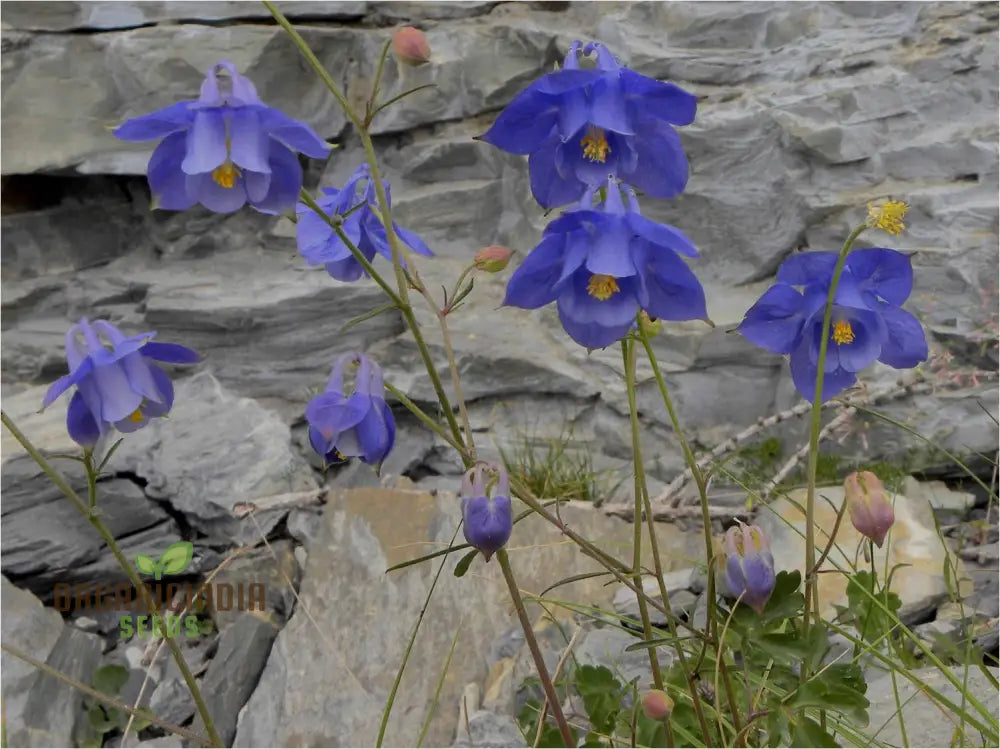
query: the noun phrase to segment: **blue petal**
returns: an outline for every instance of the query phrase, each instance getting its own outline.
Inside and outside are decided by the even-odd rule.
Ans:
[[[769,564],[759,556],[755,554],[748,554],[743,561],[743,571],[746,583],[746,593],[742,601],[759,611],[770,597],[775,585],[775,577],[773,566]]]
[[[882,300],[898,307],[905,302],[912,290],[913,282],[913,273],[911,260],[908,256],[895,250],[879,248],[855,250],[848,255],[845,265],[861,283],[862,288],[875,293]]]
[[[246,202],[246,192],[242,177],[238,177],[232,187],[226,188],[215,182],[210,173],[205,173],[196,175],[187,175],[187,189],[197,197],[199,203],[213,212],[227,214],[239,210]]]
[[[627,215],[628,224],[636,234],[657,246],[671,250],[681,255],[689,257],[698,257],[698,252],[693,243],[683,232],[672,226],[655,222],[631,210]]]
[[[177,131],[187,129],[192,124],[194,117],[193,113],[189,109],[191,102],[183,101],[166,107],[149,114],[127,120],[118,127],[113,130],[113,134],[119,139],[132,142],[139,142],[159,139]]]
[[[762,296],[747,312],[738,329],[743,336],[752,343],[776,354],[787,354],[792,352],[799,342],[804,321],[803,310],[804,300],[802,294],[792,287],[784,284],[776,284],[767,290]]]
[[[335,279],[344,282],[353,282],[358,280],[365,275],[365,270],[359,261],[352,255],[338,260],[325,263],[325,269],[330,276]]]
[[[160,393],[151,371],[152,364],[138,352],[134,352],[122,359],[121,365],[126,375],[131,390],[146,399],[159,402]]]
[[[492,500],[484,496],[465,498],[462,503],[463,532],[467,542],[482,553],[488,558],[506,544],[510,537],[513,525],[509,497],[496,497]]]
[[[723,583],[728,596],[735,599],[745,592],[746,588],[746,583],[742,567],[742,561],[739,556],[735,554],[726,556],[723,577]]]
[[[563,262],[563,253],[566,242],[566,237],[557,233],[544,237],[540,243],[532,250],[512,275],[507,286],[504,305],[530,309],[541,307],[555,300],[558,295],[556,284],[561,274]]]
[[[604,74],[594,85],[591,92],[590,115],[589,120],[598,127],[625,135],[633,134],[634,130],[627,113],[626,102],[621,80],[617,72]]]
[[[597,231],[591,238],[586,264],[587,269],[592,273],[612,276],[618,278],[635,275],[637,271],[629,252],[630,232],[628,225],[621,217],[606,217],[599,226]]]
[[[886,326],[879,314],[869,310],[858,309],[851,312],[849,318],[836,315],[831,320],[848,319],[853,329],[854,337],[852,343],[838,344],[831,340],[829,345],[830,349],[836,348],[841,366],[850,372],[859,372],[874,362],[879,356],[887,336]]]
[[[185,156],[187,138],[186,133],[180,132],[168,136],[156,147],[150,159],[147,170],[150,189],[154,199],[154,207],[167,210],[186,210],[196,203],[195,196],[187,192],[186,176],[180,167]]]
[[[398,225],[394,221],[393,226],[397,235],[411,250],[420,255],[432,257],[433,253],[418,235],[411,231]]]
[[[392,413],[383,399],[374,397],[365,417],[357,426],[356,433],[363,453],[359,456],[366,464],[375,464],[380,463],[386,458],[392,447],[392,440],[390,436],[390,425],[394,424]]]
[[[638,116],[652,118],[680,126],[687,125],[694,121],[698,98],[673,84],[658,81],[626,68],[621,69],[622,85]]]
[[[265,200],[271,188],[272,175],[270,169],[266,173],[262,173],[250,171],[244,171],[243,178],[248,201],[253,205],[261,202]]]
[[[561,292],[557,301],[559,316],[564,328],[574,341],[589,348],[603,348],[618,340],[629,331],[639,307],[635,297],[636,282],[632,279],[618,279],[619,291],[602,301],[590,295],[587,290],[591,274],[581,269]]]
[[[131,389],[130,383],[123,367],[116,363],[106,366],[96,367],[93,373],[93,381],[97,389],[100,399],[100,420],[113,423],[123,420],[133,413],[142,404],[142,396]]]
[[[220,111],[213,109],[203,109],[196,113],[192,127],[187,132],[187,154],[181,165],[182,170],[189,175],[208,173],[223,164],[227,157],[226,124]]]
[[[169,376],[158,365],[150,365],[150,369],[160,395],[159,401],[147,404],[143,409],[151,416],[160,416],[170,412],[174,401],[174,389],[173,384]]]
[[[191,349],[178,344],[151,342],[144,345],[140,350],[142,355],[158,361],[179,364],[191,364],[201,361],[201,356]]]
[[[554,208],[577,200],[581,197],[587,186],[579,181],[572,169],[561,171],[558,165],[560,161],[559,152],[565,148],[575,147],[579,152],[579,144],[563,143],[558,133],[553,132],[551,136],[543,142],[539,148],[530,154],[528,165],[532,195],[543,208]]]
[[[251,201],[251,205],[257,210],[263,213],[273,215],[291,212],[294,208],[302,187],[302,170],[297,157],[292,151],[280,144],[272,141],[270,152],[269,165],[271,176],[268,192],[262,200]]]
[[[490,129],[482,135],[481,139],[507,152],[523,155],[529,154],[536,150],[549,135],[557,122],[560,102],[558,98],[541,92],[534,87],[530,87],[514,98],[500,114]]]
[[[354,427],[365,417],[370,407],[370,399],[356,394],[346,398],[338,393],[324,392],[310,400],[306,407],[305,416],[309,424],[316,427],[327,440],[335,443],[338,434]]]
[[[790,368],[793,382],[798,392],[811,403],[814,399],[817,373],[816,365],[811,359],[809,350],[810,340],[804,339],[790,357]],[[823,382],[822,401],[825,402],[854,384],[856,380],[856,374],[842,369],[837,369],[833,371],[825,373]]]
[[[67,430],[71,438],[77,443],[86,448],[92,447],[97,441],[101,434],[101,429],[87,405],[81,392],[77,391],[71,398],[67,412]]]
[[[882,304],[879,311],[887,328],[887,340],[883,345],[879,360],[888,365],[898,369],[910,368],[927,359],[929,351],[923,328],[915,317],[903,309]]]
[[[637,158],[633,169],[620,175],[624,180],[649,196],[666,199],[675,197],[685,189],[689,174],[689,167],[687,158],[678,135],[669,124],[653,122],[639,126],[637,134],[630,139],[631,146],[636,151]]]
[[[330,146],[326,143],[307,125],[286,115],[279,110],[269,107],[263,107],[260,111],[260,124],[270,135],[292,149],[313,158],[326,158],[330,151]]]
[[[69,388],[77,384],[93,370],[93,361],[89,358],[83,360],[82,364],[74,371],[61,377],[52,384],[48,389],[43,399],[42,406],[43,409],[52,403],[64,392]]]
[[[828,287],[838,256],[835,252],[804,252],[792,255],[783,262],[777,273],[777,280],[782,283],[793,285],[800,285],[821,284]]]
[[[253,107],[241,107],[234,111],[229,122],[230,152],[232,161],[244,169],[260,173],[270,173],[270,167],[268,163],[270,148],[270,139],[261,125],[258,113]]]
[[[672,321],[707,319],[706,301],[703,288],[694,274],[683,260],[671,251],[653,252],[649,258],[649,271],[646,275],[646,284],[649,300],[646,310],[651,317]]]
[[[563,95],[569,92],[577,90],[594,83],[601,77],[602,73],[592,70],[575,69],[575,70],[564,69],[547,74],[543,76],[530,87],[541,93],[553,95]]]

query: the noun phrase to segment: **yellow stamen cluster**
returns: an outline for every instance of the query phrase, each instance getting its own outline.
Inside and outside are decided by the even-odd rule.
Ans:
[[[580,143],[583,148],[583,156],[591,161],[602,163],[606,162],[607,156],[611,150],[604,132],[601,128],[590,127]]]
[[[133,413],[129,415],[128,419],[135,423],[141,423],[144,417],[140,407],[136,409]]]
[[[882,229],[891,234],[899,236],[905,228],[903,220],[909,206],[905,202],[889,200],[880,205],[868,204],[868,218],[866,222],[869,227]]]
[[[231,189],[235,184],[240,175],[239,170],[228,160],[211,172],[213,180],[222,187],[226,189]]]
[[[587,288],[588,294],[600,301],[605,301],[620,290],[615,278],[611,276],[602,274],[593,274],[589,280]]]
[[[832,334],[833,341],[839,345],[852,343],[856,337],[849,321],[845,320],[839,320],[834,323]]]

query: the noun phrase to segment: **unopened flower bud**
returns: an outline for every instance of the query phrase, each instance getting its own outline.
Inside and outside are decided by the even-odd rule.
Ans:
[[[512,512],[509,494],[509,482],[507,473],[501,466],[480,462],[466,472],[462,481],[462,502],[463,530],[467,542],[482,553],[486,561],[507,543],[512,531]],[[492,497],[488,496],[484,475],[489,468],[499,473]]]
[[[657,721],[661,721],[669,717],[674,705],[673,701],[663,690],[653,689],[644,694],[641,701],[643,713],[647,719]]]
[[[868,471],[850,473],[844,481],[845,499],[848,503],[851,521],[857,531],[881,548],[888,532],[894,521],[894,513],[892,505],[889,501],[882,483],[874,473]]]
[[[483,271],[490,273],[496,273],[505,269],[509,263],[513,253],[505,247],[493,245],[485,248],[479,251],[474,258],[474,264],[477,269]]]
[[[740,600],[760,614],[763,610],[774,589],[775,582],[774,563],[767,538],[758,526],[741,524],[728,529],[723,541],[724,567],[721,578],[723,591],[728,597]]]
[[[431,51],[425,34],[416,28],[407,26],[399,29],[392,35],[392,49],[398,61],[409,66],[416,67],[427,63],[430,59]]]

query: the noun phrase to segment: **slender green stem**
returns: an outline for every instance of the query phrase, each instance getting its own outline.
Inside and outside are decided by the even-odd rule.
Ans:
[[[421,625],[437,584],[448,558],[447,552],[443,557],[433,578],[426,597],[413,628],[409,641],[404,653],[382,714],[380,725],[376,742],[376,747],[381,747],[387,727],[389,718],[404,672]],[[449,545],[449,549],[456,539],[461,526],[461,521],[457,526]]]
[[[140,709],[114,698],[59,671],[48,664],[38,660],[16,647],[4,642],[0,646],[5,651],[43,672],[63,682],[93,699],[122,711],[132,717],[138,717],[165,730],[204,745],[208,743],[206,737],[188,729],[162,720],[157,717],[144,708]],[[10,746],[5,740],[3,746]]]
[[[816,587],[815,556],[815,531],[814,522],[816,477],[819,453],[819,441],[822,418],[824,368],[827,354],[835,295],[847,256],[853,244],[867,226],[864,222],[851,232],[844,243],[837,260],[831,280],[824,312],[817,366],[817,375],[811,412],[807,472],[807,488],[805,522],[806,528],[804,569],[806,573],[805,584],[805,600],[803,614],[803,634],[808,632],[812,606],[818,615],[818,591]],[[804,662],[801,673],[803,679],[808,678],[808,664]]]
[[[643,517],[642,488],[645,484],[644,468],[642,464],[640,445],[640,437],[635,386],[636,350],[633,342],[626,338],[621,343],[630,417],[634,475],[633,555],[632,562],[632,577],[638,591],[637,600],[644,639],[651,640],[653,636],[652,629],[645,598],[641,593],[644,589],[642,578],[642,535]],[[656,648],[647,648],[655,689],[663,690],[663,680]],[[650,534],[655,537],[655,531]],[[668,599],[664,596],[665,604]]]
[[[706,562],[708,566],[706,600],[707,608],[707,626],[712,634],[717,630],[713,566],[714,552],[711,521],[708,502],[705,479],[692,451],[684,435],[656,357],[643,326],[639,324],[638,332],[652,369],[663,401],[669,416],[674,433],[682,448],[686,463],[699,491],[703,525],[704,540],[706,551]]]
[[[458,369],[446,316],[441,310],[437,309],[435,304],[435,313],[439,323],[444,347],[457,403],[465,432],[465,443],[470,454],[470,459],[474,463],[477,456],[471,424],[462,390]],[[425,289],[423,294],[430,304],[434,305],[433,300]]]
[[[83,463],[87,476],[88,482],[88,506],[92,513],[96,508],[96,482],[99,469],[95,469],[93,462],[93,455],[91,449],[84,449]]]
[[[504,576],[512,601],[514,605],[540,680],[554,718],[562,735],[566,748],[575,746],[571,731],[563,713],[559,699],[549,675],[548,670],[534,634],[534,629],[529,619],[519,590],[510,565],[506,549],[502,547],[496,555]]]
[[[459,453],[465,463],[470,461],[466,448],[455,441],[452,435],[397,388],[389,383],[385,383],[385,388],[405,406],[408,410]]]
[[[366,103],[366,113],[364,123],[365,127],[369,126],[374,116],[377,111],[375,103],[378,95],[383,73],[385,62],[393,40],[389,37],[383,45],[377,66],[371,93]]]
[[[91,524],[104,541],[131,582],[150,614],[156,614],[156,608],[149,591],[120,549],[113,535],[106,527],[96,512],[88,507],[60,473],[50,464],[4,412],[0,412],[0,419],[14,437],[73,505]],[[212,744],[220,747],[224,746],[216,730],[210,714],[195,680],[177,644],[173,638],[164,633],[163,638],[169,649],[195,702]],[[88,486],[94,482],[94,475],[88,468]]]

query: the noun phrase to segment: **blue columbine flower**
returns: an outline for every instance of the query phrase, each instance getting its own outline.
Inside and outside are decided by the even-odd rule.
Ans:
[[[383,224],[372,208],[377,206],[377,198],[368,165],[362,165],[355,170],[342,189],[323,188],[324,195],[316,202],[328,216],[345,216],[340,228],[370,263],[377,252],[391,261],[392,255]],[[366,272],[345,244],[326,221],[305,204],[300,203],[297,208],[299,219],[297,227],[297,242],[300,253],[310,265],[325,265],[327,271],[333,278],[347,282],[359,280]],[[423,241],[414,233],[399,226],[394,221],[393,226],[398,237],[418,254],[428,256],[434,255]],[[384,183],[388,201],[390,197],[388,184]]]
[[[184,210],[198,203],[217,213],[232,213],[248,202],[261,213],[278,214],[294,208],[302,183],[302,172],[295,151],[316,158],[325,158],[330,148],[308,126],[262,103],[253,84],[229,61],[221,61],[209,69],[198,100],[179,102],[145,116],[130,119],[114,130],[115,136],[126,141],[145,141],[163,139],[153,153],[148,166],[148,179],[156,208]],[[218,69],[228,72],[229,76],[219,81]]]
[[[624,187],[629,205],[625,207],[618,184],[609,177],[602,211],[593,208],[594,190],[589,190],[576,210],[565,213],[547,226],[540,244],[531,251],[509,280],[504,304],[532,310],[556,300],[561,322],[569,335],[578,343],[591,349],[605,347],[620,339],[632,326],[640,308],[651,317],[675,321],[707,318],[704,289],[679,255],[695,257],[698,253],[691,241],[679,229],[652,221],[641,215],[633,190]]]
[[[307,404],[305,415],[309,425],[309,437],[313,449],[329,463],[341,462],[352,457],[359,457],[364,463],[380,465],[392,449],[395,437],[395,426],[392,412],[384,398],[383,374],[381,368],[366,356],[358,353],[346,353],[336,360],[324,392],[314,398]],[[357,365],[352,393],[345,395],[344,376],[347,365]]]
[[[730,528],[725,535],[723,543],[724,564],[721,581],[723,593],[732,599],[738,599],[755,610],[760,615],[773,591],[775,583],[774,563],[767,538],[761,529],[755,525],[741,524]]]
[[[462,503],[463,531],[467,542],[482,553],[486,561],[507,543],[512,532],[512,511],[509,493],[509,481],[507,472],[499,465],[480,462],[464,474],[462,482]],[[491,497],[487,491],[485,474],[489,470],[496,472],[497,476]]]
[[[853,251],[847,257],[834,300],[822,395],[824,402],[854,384],[859,372],[877,360],[898,369],[913,367],[928,357],[928,348],[922,327],[915,317],[901,308],[912,290],[913,276],[910,258],[892,249],[874,248]],[[790,354],[790,368],[794,384],[799,393],[810,401],[814,398],[825,305],[838,255],[832,252],[812,252],[792,256],[779,267],[777,281],[746,314],[738,330],[753,343],[777,354]]]
[[[43,409],[73,385],[77,388],[70,402],[67,413],[67,429],[72,439],[84,447],[91,447],[113,427],[124,433],[136,431],[153,419],[165,415],[172,407],[174,395],[171,379],[153,361],[185,364],[198,362],[200,358],[197,353],[181,345],[153,342],[154,332],[128,337],[107,321],[95,320],[92,324],[85,318],[69,329],[66,335],[66,356],[70,372],[51,385],[43,400]]]
[[[532,194],[542,206],[550,208],[578,200],[588,186],[600,186],[610,173],[652,197],[671,198],[683,191],[688,177],[688,163],[674,125],[688,125],[694,120],[697,98],[674,85],[649,78],[620,65],[603,44],[591,43],[582,48],[584,55],[595,54],[596,66],[592,69],[580,69],[578,57],[582,44],[574,41],[561,70],[540,77],[511,101],[482,139],[510,153],[528,155]]]

